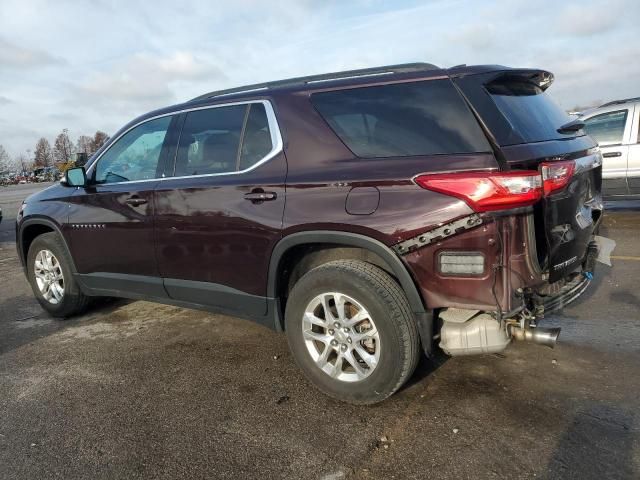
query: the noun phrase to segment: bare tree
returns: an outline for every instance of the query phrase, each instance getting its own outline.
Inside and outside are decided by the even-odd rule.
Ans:
[[[74,150],[73,145],[69,137],[67,129],[63,129],[63,131],[57,136],[54,144],[53,153],[54,158],[56,162],[63,163],[70,161],[72,155]]]
[[[91,153],[90,154],[92,155],[108,141],[109,137],[106,133],[101,131],[97,131],[94,135],[92,143]]]
[[[85,135],[81,135],[78,139],[76,143],[76,152],[85,154],[89,156],[93,153],[92,148],[93,142],[93,138],[89,136]]]
[[[33,161],[29,157],[29,156],[21,152],[15,159],[15,164],[19,169],[22,174],[29,172],[33,169]]]
[[[12,162],[10,157],[2,145],[0,145],[0,173],[9,171],[10,170],[12,166]]]
[[[34,155],[34,162],[36,167],[46,167],[52,165],[53,161],[53,153],[50,144],[46,138],[42,137],[38,141],[35,148]]]

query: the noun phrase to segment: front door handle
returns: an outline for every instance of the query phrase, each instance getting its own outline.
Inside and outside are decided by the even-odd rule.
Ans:
[[[621,152],[606,152],[608,153],[603,153],[602,156],[606,158],[617,157],[623,156]]]
[[[275,200],[277,196],[276,192],[254,191],[245,194],[244,197],[247,200],[249,200],[255,203],[266,201]]]
[[[149,202],[145,199],[137,196],[133,196],[124,201],[128,204],[135,207],[143,205]]]

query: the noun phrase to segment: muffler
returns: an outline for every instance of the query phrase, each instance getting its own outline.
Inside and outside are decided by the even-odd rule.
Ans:
[[[522,341],[526,341],[554,348],[561,331],[561,328],[545,328],[539,327],[523,328],[519,326],[513,326],[509,329],[511,334],[514,339]]]

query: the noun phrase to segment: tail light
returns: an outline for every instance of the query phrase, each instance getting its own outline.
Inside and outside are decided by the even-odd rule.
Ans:
[[[538,171],[513,171],[511,172],[466,172],[447,174],[421,175],[415,178],[415,182],[423,188],[456,197],[462,199],[476,212],[511,209],[533,205],[543,197],[542,178]]]
[[[564,188],[569,182],[575,170],[575,161],[557,161],[555,162],[543,162],[541,165],[541,173],[543,181],[544,195],[547,196],[554,192]]]

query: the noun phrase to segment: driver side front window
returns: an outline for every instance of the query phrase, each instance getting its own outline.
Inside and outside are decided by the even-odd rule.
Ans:
[[[112,145],[99,160],[96,166],[94,180],[98,184],[145,180],[157,178],[163,174],[158,169],[163,144],[172,116],[166,116],[149,121],[134,128],[125,134]]]

